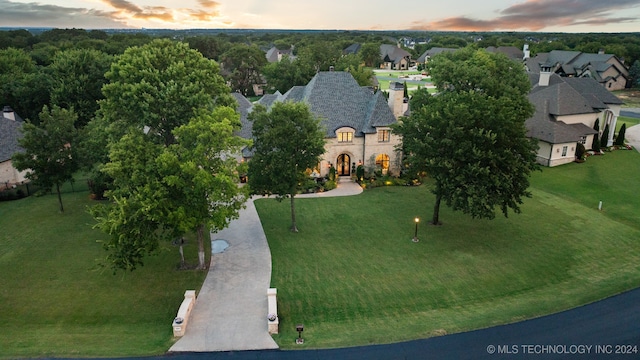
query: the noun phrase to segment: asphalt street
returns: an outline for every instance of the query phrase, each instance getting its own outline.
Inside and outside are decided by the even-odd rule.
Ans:
[[[290,360],[299,359],[331,359],[344,360],[367,359],[458,359],[462,360],[507,359],[640,359],[640,288],[607,299],[574,309],[543,317],[512,324],[463,333],[393,344],[336,349],[308,350],[272,350],[195,353],[177,353],[156,357],[149,357],[144,359],[167,360],[231,359],[235,360],[280,359]]]

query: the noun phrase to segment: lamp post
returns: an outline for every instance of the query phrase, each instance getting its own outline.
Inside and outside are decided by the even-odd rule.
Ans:
[[[414,236],[412,240],[414,242],[418,242],[419,240],[417,235],[418,233],[418,228],[419,218],[417,217],[414,219],[415,223],[415,229]]]

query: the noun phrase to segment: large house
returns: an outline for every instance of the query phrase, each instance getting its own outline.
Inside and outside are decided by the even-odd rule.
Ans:
[[[321,125],[325,131],[325,151],[316,170],[322,176],[327,175],[331,166],[335,167],[338,176],[350,176],[359,164],[368,168],[378,168],[384,173],[398,174],[401,157],[395,147],[401,142],[399,137],[391,133],[390,126],[398,121],[389,102],[397,108],[403,109],[403,86],[395,87],[390,90],[389,101],[380,91],[376,92],[372,88],[360,86],[349,72],[318,72],[306,86],[295,86],[284,94],[265,95],[259,102],[267,108],[276,102],[303,102],[309,105],[311,111],[321,119]],[[239,135],[249,139],[251,132],[251,122],[246,119],[253,105],[240,94],[233,94],[238,101],[242,125]],[[250,151],[246,148],[242,153],[245,161],[251,157]]]
[[[601,52],[597,54],[578,52],[580,51],[570,51],[554,50],[548,53],[540,53],[532,58],[525,58],[525,65],[529,72],[538,73],[543,69],[551,69],[552,72],[564,77],[588,77],[594,79],[608,90],[612,91],[617,90],[621,90],[626,87],[629,76],[628,70],[624,64],[617,56]]]
[[[0,181],[5,187],[11,185],[23,182],[26,178],[26,171],[21,172],[15,169],[12,164],[12,157],[14,153],[24,150],[19,145],[18,140],[22,137],[21,129],[24,121],[8,106],[5,106],[0,116]]]
[[[392,45],[384,44],[380,46],[380,52],[382,61],[380,67],[381,68],[389,70],[406,70],[414,64],[411,58],[411,54],[399,46]]]
[[[432,48],[427,50],[420,55],[416,61],[419,64],[426,64],[433,56],[446,52],[454,52],[459,49],[452,48],[448,48],[434,47]]]
[[[607,141],[608,146],[612,145],[614,132],[622,101],[598,84],[596,80],[589,78],[575,78],[563,77],[552,73],[550,68],[539,73],[529,73],[532,89],[528,96],[530,101],[536,108],[534,116],[526,121],[527,135],[538,140],[537,162],[546,166],[556,166],[574,161],[578,141],[583,144],[586,149],[590,149],[595,135],[601,136],[604,129],[608,123],[610,129]],[[594,130],[595,121],[599,120],[599,131]]]

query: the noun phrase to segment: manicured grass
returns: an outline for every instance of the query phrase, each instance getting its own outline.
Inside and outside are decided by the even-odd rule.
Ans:
[[[521,214],[489,220],[476,220],[443,207],[440,211],[444,226],[436,227],[425,224],[432,214],[433,198],[429,191],[430,184],[416,188],[398,187],[376,188],[354,197],[297,200],[299,234],[289,233],[288,203],[268,199],[255,202],[269,241],[273,261],[272,286],[277,287],[281,334],[274,337],[282,348],[294,348],[295,323],[305,324],[303,348],[337,347],[401,341],[475,329],[538,316],[582,305],[640,285],[640,197],[634,195],[640,180],[640,154],[634,151],[619,151],[600,157],[591,157],[585,164],[572,164],[536,173],[532,179],[533,198],[525,200]],[[415,216],[420,216],[419,243],[412,243]],[[605,202],[603,211],[596,210],[599,198]]]
[[[0,271],[2,278],[0,289],[0,323],[4,324],[4,330],[0,332],[0,358],[32,357],[117,356],[133,356],[165,353],[173,341],[171,323],[187,289],[199,289],[207,273],[200,271],[178,271],[179,257],[177,248],[165,243],[158,255],[147,258],[145,266],[132,272],[120,272],[114,275],[112,271],[98,266],[106,254],[98,240],[106,238],[99,232],[91,229],[94,220],[86,212],[86,207],[93,204],[87,192],[63,193],[65,212],[59,214],[56,194],[0,203]],[[195,262],[197,247],[191,240],[185,248],[186,256]]]
[[[626,128],[640,124],[640,119],[636,118],[627,117],[623,116],[619,116],[616,125],[616,135],[623,123],[626,123]]]

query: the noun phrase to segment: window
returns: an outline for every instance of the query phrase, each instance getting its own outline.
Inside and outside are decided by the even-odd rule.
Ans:
[[[378,133],[378,142],[389,142],[390,140],[390,130],[379,130]]]
[[[351,132],[339,132],[338,135],[338,142],[342,143],[343,142],[352,142],[353,133]]]
[[[562,151],[562,155],[563,157],[567,155],[568,146],[563,146]]]
[[[587,137],[588,136],[581,136],[579,142],[580,143],[584,145],[586,145]]]
[[[375,161],[376,167],[379,167],[382,171],[383,174],[387,174],[389,167],[389,156],[385,154],[381,154],[376,157]]]

